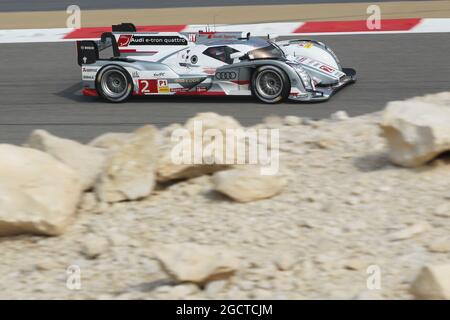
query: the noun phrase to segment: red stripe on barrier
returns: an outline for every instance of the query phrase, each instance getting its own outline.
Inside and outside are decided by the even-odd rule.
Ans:
[[[315,33],[338,32],[368,32],[391,31],[406,31],[411,29],[417,25],[421,20],[420,18],[413,18],[411,19],[391,19],[381,20],[381,28],[372,30],[368,28],[366,20],[346,21],[333,21],[311,22],[307,22],[302,25],[292,33]]]
[[[90,27],[84,28],[76,29],[64,36],[64,39],[96,39],[100,38],[101,34],[104,32],[111,32],[113,28],[109,27]],[[159,26],[145,26],[137,27],[137,32],[180,32],[186,28],[186,25],[161,25]]]

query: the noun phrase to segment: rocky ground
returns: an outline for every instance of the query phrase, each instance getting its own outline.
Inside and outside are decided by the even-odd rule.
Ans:
[[[448,264],[450,256],[450,165],[444,156],[415,168],[406,168],[395,165],[389,160],[387,143],[380,130],[381,113],[351,119],[340,113],[327,120],[315,121],[293,117],[282,119],[271,117],[258,127],[280,128],[282,178],[286,181],[283,191],[271,198],[248,202],[236,202],[215,190],[211,176],[205,175],[175,183],[158,184],[150,195],[140,200],[120,202],[100,202],[92,191],[83,194],[75,220],[62,235],[51,237],[25,234],[0,238],[0,298],[7,299],[299,299],[412,299],[411,286],[423,266]],[[68,267],[76,265],[81,269],[81,290],[67,289]],[[368,268],[375,265],[381,269],[381,287],[376,291],[367,288]]]

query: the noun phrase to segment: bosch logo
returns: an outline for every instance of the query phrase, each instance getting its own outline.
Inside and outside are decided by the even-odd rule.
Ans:
[[[235,72],[220,72],[216,73],[216,78],[219,80],[233,80],[237,78],[237,73]]]

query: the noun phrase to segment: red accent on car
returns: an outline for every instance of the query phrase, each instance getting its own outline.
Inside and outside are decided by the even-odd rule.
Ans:
[[[120,49],[119,51],[122,53],[150,53],[154,54],[159,52],[157,51],[142,51],[135,49]]]
[[[366,20],[342,21],[329,21],[311,22],[307,22],[302,25],[292,33],[315,33],[338,32],[357,32],[368,31],[372,32],[383,31],[394,31],[409,30],[415,26],[420,23],[421,19],[417,18],[412,18],[410,19],[389,19],[381,20],[381,29],[376,29],[372,30],[368,28]]]
[[[248,80],[233,80],[232,82],[239,85],[246,85],[250,84],[250,81]]]
[[[225,92],[219,91],[189,91],[187,92],[176,92],[175,95],[181,95],[194,96],[198,95],[209,96],[225,96],[226,94]]]
[[[139,94],[142,95],[149,94],[158,93],[158,80],[156,79],[140,79],[138,80]]]
[[[119,47],[124,47],[128,46],[132,38],[132,35],[120,35],[118,40],[117,43]]]
[[[82,90],[82,94],[85,96],[98,96],[98,93],[96,89],[85,88]]]

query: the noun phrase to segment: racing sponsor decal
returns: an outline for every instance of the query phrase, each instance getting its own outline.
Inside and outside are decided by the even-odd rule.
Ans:
[[[82,80],[95,80],[95,75],[87,75],[83,74],[82,76]]]
[[[154,73],[153,76],[156,77],[164,77],[165,76],[165,72],[157,72],[159,73]]]
[[[168,80],[166,80],[158,79],[157,81],[158,93],[169,93],[170,91],[169,85],[168,84]]]
[[[145,95],[147,94],[166,93],[170,93],[170,91],[169,84],[167,79],[139,79],[138,82],[139,94]]]
[[[163,36],[159,35],[155,36],[145,35],[120,35],[118,42],[118,47],[123,47],[143,45],[149,46],[153,45],[154,46],[175,46],[188,45],[188,42],[186,38],[179,36]]]
[[[237,79],[237,73],[233,71],[229,72],[217,72],[215,76],[217,80],[232,80]]]
[[[92,72],[96,73],[98,70],[98,68],[84,67],[82,68],[82,72],[88,72],[86,73]]]
[[[335,70],[334,69],[330,67],[325,65],[321,65],[320,68],[322,70],[328,73],[333,73]]]
[[[177,87],[179,88],[170,88],[170,92],[176,92],[174,93],[181,92],[186,92],[190,89],[186,88],[181,88]]]
[[[196,42],[197,38],[197,34],[193,33],[189,34],[189,41],[192,42]]]
[[[144,95],[147,94],[158,93],[158,89],[157,80],[155,79],[149,80],[139,79],[138,82],[139,93]]]
[[[120,36],[117,42],[119,47],[124,47],[128,46],[132,37],[132,35],[120,35]]]
[[[300,41],[299,46],[304,48],[309,49],[315,46],[314,45],[314,44],[310,42],[301,42]]]
[[[82,67],[82,80],[90,81],[95,80],[96,75],[98,70],[98,68],[92,67]]]
[[[137,71],[133,71],[132,74],[132,78],[139,78],[139,72]]]
[[[207,78],[203,77],[198,77],[194,78],[177,78],[172,81],[180,85],[185,88],[192,88],[197,85],[204,81]]]
[[[207,92],[208,90],[208,88],[204,86],[198,86],[196,89],[197,92]]]

